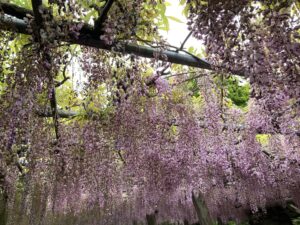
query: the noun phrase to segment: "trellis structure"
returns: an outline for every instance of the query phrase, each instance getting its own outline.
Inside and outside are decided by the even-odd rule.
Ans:
[[[158,51],[158,49],[145,46],[124,43],[120,42],[117,48],[116,43],[108,45],[103,41],[99,39],[99,34],[95,34],[95,28],[85,23],[80,31],[80,35],[76,38],[71,35],[65,35],[69,37],[62,40],[71,44],[77,44],[106,50],[110,51],[113,49],[114,51],[126,54],[135,54],[133,55],[149,58],[154,58],[154,53]],[[0,3],[0,9],[2,9],[4,14],[1,15],[0,19],[1,29],[9,30],[14,31],[19,33],[31,35],[27,28],[28,28],[26,23],[24,19],[27,15],[31,15],[35,17],[40,19],[38,15],[36,10],[31,11],[12,4],[6,3]],[[173,63],[194,67],[212,70],[212,65],[208,62],[193,55],[189,54],[180,53],[181,49],[175,50],[165,50],[161,52],[161,55],[165,55],[168,58],[161,57],[160,59],[168,62]],[[76,24],[69,20],[68,24]],[[94,23],[98,26],[102,24]],[[103,22],[103,18],[101,18],[101,23]],[[36,1],[32,1],[33,3]]]
[[[134,54],[132,55],[148,58],[155,58],[166,62],[184,65],[203,69],[212,70],[216,69],[212,65],[203,59],[201,59],[183,50],[182,47],[178,48],[165,50],[160,50],[159,48],[142,46],[125,42],[116,42],[110,45],[109,45],[99,38],[102,26],[107,17],[107,14],[114,3],[114,0],[108,0],[102,9],[100,16],[95,22],[95,26],[93,27],[87,24],[80,24],[72,21],[64,22],[68,25],[82,27],[78,30],[79,34],[76,36],[71,32],[61,37],[60,41],[71,44],[75,44],[126,54]],[[37,42],[39,41],[40,31],[44,25],[40,10],[42,6],[42,0],[32,0],[32,11],[15,5],[7,3],[0,3],[0,9],[2,12],[0,15],[0,29],[28,35],[33,35]],[[38,112],[38,115],[45,117],[53,117],[54,124],[55,126],[56,140],[60,139],[57,129],[57,122],[58,118],[66,118],[78,115],[76,112],[70,111],[63,111],[57,108],[55,93],[55,87],[52,87],[52,93],[50,101],[51,108],[45,111]],[[196,207],[198,215],[200,221],[207,221],[202,223],[209,224],[209,225],[213,223],[206,208],[205,203],[198,201],[193,194],[193,202]],[[238,126],[235,128],[228,128],[227,124],[224,122],[222,130],[223,131],[231,129],[237,133],[242,130],[247,130],[247,127],[242,126]],[[24,18],[29,16],[34,18],[35,27],[31,32],[28,28],[29,25]],[[243,72],[234,71],[230,72],[243,76]],[[265,132],[258,129],[256,134],[263,133]],[[279,134],[280,129],[273,131],[275,134]],[[268,153],[266,153],[268,158],[273,157]],[[200,126],[200,128],[207,128],[206,125]],[[54,18],[53,20],[53,24],[57,24]],[[300,131],[296,135],[300,136]],[[235,144],[238,145],[239,141]],[[42,54],[46,54],[44,51]]]
[[[211,64],[204,59],[201,59],[194,55],[184,50],[183,46],[192,33],[189,34],[180,47],[170,46],[177,49],[172,50],[170,49],[159,51],[158,48],[121,42],[113,43],[112,45],[108,45],[99,38],[101,27],[107,18],[108,12],[114,1],[108,1],[103,8],[102,13],[95,22],[95,26],[93,27],[88,24],[84,24],[79,32],[81,33],[76,38],[71,34],[66,34],[60,41],[66,42],[71,44],[75,44],[92,47],[109,51],[113,51],[125,54],[131,54],[142,57],[149,58],[153,58],[156,53],[160,60],[168,62],[203,69],[212,70],[216,69]],[[0,29],[27,35],[34,35],[28,29],[28,25],[24,19],[25,17],[30,16],[34,17],[36,22],[41,25],[42,18],[39,12],[39,7],[42,7],[42,2],[38,0],[33,0],[32,3],[33,11],[8,3],[0,3],[0,12],[3,11],[0,15]],[[76,112],[71,112],[58,110],[58,114],[61,118],[72,117],[76,115]],[[39,116],[45,116],[47,117],[52,115],[51,111],[38,112]],[[240,76],[244,76],[243,71],[228,71]],[[68,25],[77,25],[72,21],[68,21]]]

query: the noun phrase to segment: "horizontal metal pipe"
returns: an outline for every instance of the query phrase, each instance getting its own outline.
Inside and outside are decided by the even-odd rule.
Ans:
[[[158,53],[158,49],[150,47],[133,44],[123,43],[118,43],[119,48],[114,45],[108,45],[98,38],[93,35],[93,30],[89,26],[85,24],[78,38],[71,36],[73,35],[65,35],[71,37],[71,38],[64,38],[62,41],[68,42],[72,44],[76,44],[103,49],[111,51],[112,50],[122,53],[127,54],[133,54],[142,57],[150,58],[154,58],[154,54]],[[33,15],[32,11],[10,4],[6,4],[2,3],[0,7],[6,14],[0,16],[0,29],[9,30],[24,34],[30,34],[27,28],[27,25],[23,19],[27,14]],[[212,66],[206,61],[195,56],[190,55],[169,50],[165,50],[159,53],[159,60],[166,61],[172,63],[212,70]]]

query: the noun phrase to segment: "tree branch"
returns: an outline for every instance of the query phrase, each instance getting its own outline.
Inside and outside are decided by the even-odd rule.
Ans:
[[[41,28],[42,23],[43,19],[41,14],[40,11],[42,4],[42,0],[31,0],[33,10],[33,14],[35,19],[35,22],[39,29],[40,28]]]
[[[183,50],[184,46],[190,37],[192,35],[193,31],[190,31],[190,32],[185,39],[178,50],[179,51]]]
[[[192,80],[197,79],[201,77],[207,76],[207,74],[201,74],[196,76],[190,77],[184,80],[179,82],[180,83],[176,83],[178,84],[176,85],[181,84]]]
[[[178,76],[188,75],[189,74],[194,74],[198,72],[196,71],[187,71],[189,72],[185,72],[173,74],[169,73],[163,74],[163,77],[166,78]]]
[[[119,150],[117,150],[117,153],[121,161],[126,165],[126,162],[122,155],[121,151]]]
[[[59,109],[57,109],[57,114],[58,118],[70,118],[75,117],[81,114],[78,113],[73,111],[67,111]],[[42,117],[53,117],[53,113],[51,109],[48,108],[44,110],[39,110],[35,113],[39,116]]]
[[[26,18],[26,14],[32,15],[32,11],[9,3],[1,3],[0,6],[0,11],[3,10],[3,12],[9,15],[13,15],[15,17],[19,19],[24,19],[25,16]]]
[[[103,24],[108,17],[108,13],[114,2],[114,0],[107,0],[104,6],[99,14],[99,18],[95,21],[94,28],[94,32],[95,36],[99,37],[102,31],[101,30],[103,26]]]
[[[63,85],[66,81],[70,79],[70,77],[65,77],[63,80],[55,84],[56,89],[57,88]]]

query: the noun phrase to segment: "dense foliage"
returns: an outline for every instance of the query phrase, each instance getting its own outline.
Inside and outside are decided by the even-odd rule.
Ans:
[[[243,219],[252,212],[264,211],[266,207],[291,201],[296,205],[300,204],[299,190],[300,186],[300,85],[299,62],[300,2],[296,0],[241,0],[181,1],[192,35],[205,44],[207,60],[212,64],[211,71],[169,63],[164,50],[172,47],[165,41],[158,31],[169,28],[168,18],[165,13],[168,2],[151,0],[85,1],[70,1],[50,0],[41,5],[41,1],[9,1],[26,10],[25,16],[9,15],[25,21],[28,35],[20,34],[17,26],[8,28],[0,23],[0,153],[0,179],[1,197],[6,206],[0,208],[0,215],[6,215],[8,224],[59,224],[65,217],[72,218],[65,224],[130,224],[134,221],[143,221],[147,214],[155,213],[159,221],[197,221],[197,216],[193,204],[192,193],[200,193],[208,208],[212,218],[227,221],[231,219]],[[148,45],[155,49],[152,59],[146,59],[133,54],[122,54],[123,47],[127,44]],[[90,37],[101,41],[100,49],[86,46]],[[182,46],[173,51],[185,54],[198,55],[194,50],[188,51]],[[0,7],[0,20],[7,14],[4,2]]]

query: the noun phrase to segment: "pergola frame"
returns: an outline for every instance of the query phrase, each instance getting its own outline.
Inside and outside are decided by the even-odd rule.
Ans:
[[[63,38],[61,41],[67,42],[71,44],[77,44],[85,46],[93,47],[110,51],[114,51],[119,52],[125,54],[131,54],[147,58],[154,58],[154,54],[158,52],[158,49],[141,45],[126,43],[118,42],[117,46],[115,42],[111,45],[107,45],[104,41],[100,40],[99,36],[97,35],[99,32],[99,23],[103,23],[106,16],[101,16],[100,14],[99,20],[96,20],[97,27],[93,27],[85,23],[82,28],[78,37],[72,37],[72,34],[67,34],[68,38]],[[6,3],[0,3],[0,8],[5,13],[0,16],[0,29],[14,31],[22,34],[33,35],[27,30],[28,26],[24,19],[28,15],[34,16],[36,19],[36,21],[40,21],[37,12],[39,12],[34,9],[37,7],[33,7],[33,11],[12,4]],[[213,68],[211,64],[205,60],[201,59],[196,56],[190,54],[180,53],[181,49],[176,50],[165,50],[160,53],[167,57],[160,57],[159,60],[166,61],[172,63],[184,65],[192,67],[200,68],[204,69],[213,70]],[[109,7],[107,7],[105,12],[103,9],[103,13],[107,14]],[[77,24],[74,22],[70,21],[66,23],[73,24]],[[36,1],[32,1],[34,6]],[[108,3],[112,4],[112,1],[108,1]]]
[[[111,6],[112,6],[115,0],[107,0],[101,11],[99,17],[96,21],[94,27],[87,24],[84,24],[79,32],[78,37],[75,37],[71,34],[66,34],[60,41],[66,42],[72,44],[76,44],[105,50],[118,52],[124,54],[131,54],[142,57],[149,58],[154,58],[155,53],[158,53],[158,49],[154,47],[149,47],[135,44],[118,42],[118,45],[115,43],[108,45],[103,41],[99,37],[103,23],[107,19],[107,15]],[[32,6],[33,10],[29,10],[10,3],[0,3],[0,9],[4,12],[0,16],[0,30],[6,30],[28,35],[34,34],[28,31],[28,25],[24,19],[27,15],[34,16],[38,30],[42,25],[42,18],[39,12],[39,7],[42,7],[42,0],[32,0]],[[162,61],[198,68],[210,70],[214,71],[214,67],[204,59],[201,59],[194,55],[190,54],[182,53],[183,44],[181,47],[176,50],[163,50],[158,59]],[[60,110],[56,108],[55,111],[59,119],[60,118],[68,118],[80,115],[77,112]],[[42,117],[52,117],[54,114],[53,104],[52,110],[47,109],[47,110],[37,112],[38,115]],[[243,71],[227,71],[227,72],[244,77]],[[68,25],[77,25],[72,21],[68,21]],[[183,43],[184,44],[191,35],[191,32]],[[237,130],[246,129],[243,127]],[[298,137],[300,132],[297,132]]]
[[[105,5],[99,13],[99,16],[95,23],[94,27],[87,24],[83,25],[77,38],[70,34],[66,34],[60,41],[66,42],[70,44],[75,44],[92,47],[105,50],[118,52],[124,54],[131,54],[142,57],[149,58],[154,58],[154,55],[158,55],[159,60],[182,65],[210,70],[213,70],[213,66],[205,60],[191,54],[182,53],[183,49],[183,46],[192,33],[190,33],[179,48],[175,50],[164,50],[156,54],[159,50],[158,48],[122,42],[114,43],[112,45],[108,45],[100,39],[101,28],[107,17],[109,11],[115,0],[107,0]],[[42,28],[43,24],[43,20],[39,10],[42,5],[42,0],[31,0],[33,10],[29,10],[10,3],[0,3],[0,9],[4,13],[0,14],[0,29],[19,33],[27,35],[39,34],[38,30]],[[30,32],[28,29],[28,25],[25,19],[23,19],[29,15],[34,18],[36,27],[36,29]],[[56,108],[56,112],[60,118],[64,118],[76,116],[76,112],[57,110]],[[45,111],[37,112],[41,117],[49,117],[55,112]],[[77,25],[79,24],[69,20],[68,25]]]

